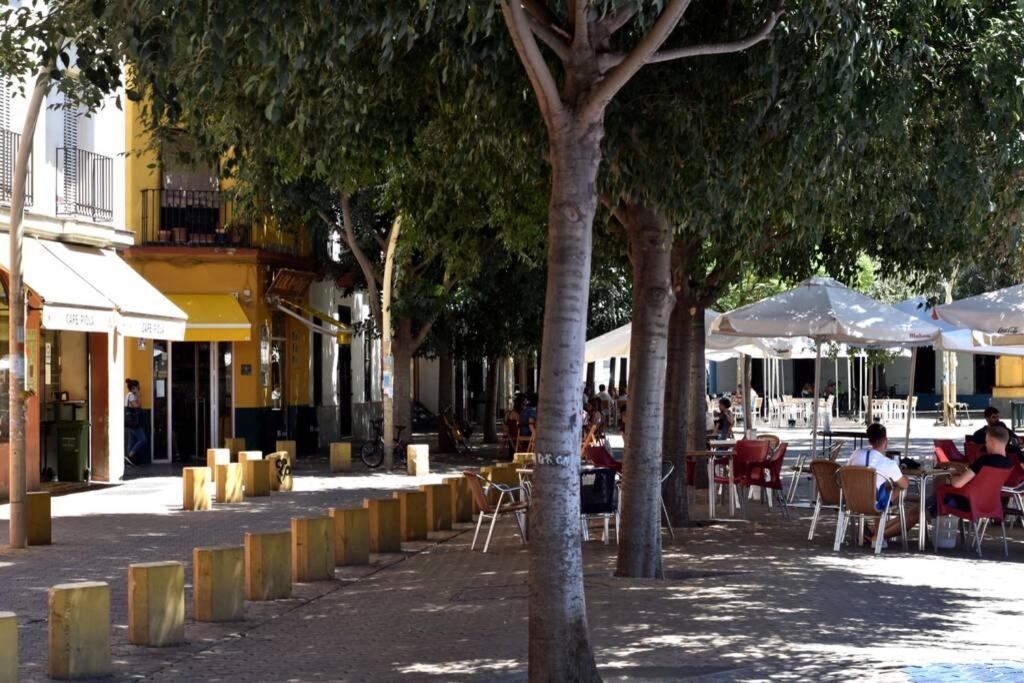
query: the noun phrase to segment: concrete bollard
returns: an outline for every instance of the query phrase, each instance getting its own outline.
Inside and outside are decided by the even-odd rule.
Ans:
[[[241,463],[252,460],[263,460],[263,455],[262,451],[250,450],[245,450],[238,453],[238,462]]]
[[[243,465],[239,463],[231,463],[224,465],[217,465],[215,479],[216,501],[220,503],[239,503],[244,500],[243,487],[244,483],[243,470]]]
[[[330,443],[330,472],[337,472],[350,471],[351,467],[351,443],[345,442],[340,443]]]
[[[10,612],[0,612],[0,683],[15,683],[18,679],[18,627],[16,614]]]
[[[28,545],[49,545],[52,541],[52,528],[51,501],[50,492],[38,491],[26,493],[26,513],[27,541]]]
[[[56,679],[68,679],[105,676],[112,673],[111,642],[110,592],[109,585],[103,582],[80,582],[54,586],[49,589],[49,616],[48,669],[50,677]]]
[[[292,564],[292,544],[290,532],[277,532],[275,533],[245,533],[245,598],[251,601],[264,601],[291,598]]]
[[[185,609],[184,586],[184,565],[179,562],[158,562],[152,563],[130,564],[128,570],[128,586],[129,640],[132,644],[156,647],[174,646],[184,643],[184,621]]]
[[[289,465],[294,468],[297,456],[297,451],[296,442],[293,440],[279,440],[275,442],[275,451],[280,452],[286,452],[288,456]]]
[[[250,497],[256,497],[269,496],[271,491],[272,464],[270,461],[261,459],[257,460],[252,459],[242,462],[244,468],[244,482],[245,496]]]
[[[463,475],[458,477],[447,478],[442,481],[449,485],[452,505],[452,519],[454,523],[460,523],[473,522],[474,511],[474,505],[467,481]]]
[[[206,465],[212,470],[216,465],[223,464],[229,464],[232,460],[231,455],[232,451],[227,448],[211,448],[207,450]]]
[[[211,501],[208,487],[211,476],[211,467],[185,467],[182,471],[183,499],[183,509],[187,511],[198,511],[211,509]]]
[[[426,494],[426,518],[428,531],[452,530],[452,510],[451,489],[446,485],[442,484],[422,485],[419,489]]]
[[[334,543],[334,523],[332,517],[326,517],[292,518],[291,523],[292,549],[292,580],[297,583],[334,579],[335,556]]]
[[[221,622],[242,620],[244,615],[244,548],[239,547],[217,547],[197,548],[193,549],[193,617],[196,621],[211,622]]]
[[[426,540],[428,531],[426,505],[427,501],[426,494],[421,491],[393,491],[393,498],[399,501],[400,507],[400,524],[402,541]]]
[[[429,445],[425,444],[411,444],[407,446],[407,473],[414,476],[423,476],[429,474]]]
[[[391,499],[364,499],[364,506],[368,511],[370,547],[370,553],[401,553],[401,509],[399,501]]]
[[[246,439],[242,438],[226,438],[224,441],[224,448],[229,451],[230,457],[230,461],[237,462],[239,453],[247,449]]]
[[[329,513],[334,523],[334,538],[335,566],[365,565],[369,563],[370,542],[369,537],[369,513],[365,508],[344,509],[340,508],[330,508]]]
[[[271,462],[271,491],[291,491],[293,488],[293,481],[287,452],[282,451],[268,454],[265,459]]]

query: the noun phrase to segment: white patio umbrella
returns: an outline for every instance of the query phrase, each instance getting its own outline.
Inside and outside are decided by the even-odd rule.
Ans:
[[[768,337],[809,337],[815,341],[815,385],[813,409],[812,458],[817,449],[818,411],[822,343],[832,341],[863,347],[909,346],[913,349],[911,356],[911,377],[916,363],[916,346],[931,344],[939,335],[939,329],[934,325],[853,290],[830,278],[812,277],[791,290],[721,315],[712,324],[711,332],[739,336]]]
[[[1024,344],[1024,283],[934,307],[938,317],[956,326],[993,335],[992,340],[993,344]]]

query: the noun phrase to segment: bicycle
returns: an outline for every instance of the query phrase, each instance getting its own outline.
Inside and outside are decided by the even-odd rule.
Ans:
[[[456,451],[463,454],[467,454],[471,452],[472,448],[467,438],[459,424],[450,415],[451,407],[449,406],[443,410],[439,416],[440,424],[440,428],[444,430],[452,443],[455,445]]]
[[[365,442],[360,449],[360,457],[363,463],[369,468],[378,468],[384,460],[383,424],[384,420],[380,418],[371,421],[374,432],[374,440]],[[393,449],[394,459],[394,465],[406,467],[406,452],[407,444],[402,438],[402,433],[406,427],[395,425],[395,437]]]

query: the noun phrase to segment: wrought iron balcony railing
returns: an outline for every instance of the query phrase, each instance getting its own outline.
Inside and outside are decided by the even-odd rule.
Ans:
[[[220,191],[204,190],[176,190],[142,189],[141,244],[163,244],[181,246],[223,246],[250,247],[250,231],[242,226],[232,225],[232,203],[229,197]]]
[[[58,147],[57,153],[56,214],[87,217],[97,222],[110,222],[113,218],[113,206],[114,162],[113,158],[75,147]]]
[[[0,203],[10,204],[13,189],[14,169],[21,136],[19,133],[4,129],[0,129]],[[30,151],[26,182],[25,206],[33,206],[33,156]]]

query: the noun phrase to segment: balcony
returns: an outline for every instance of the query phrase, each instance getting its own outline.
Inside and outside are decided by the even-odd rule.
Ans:
[[[219,246],[241,248],[250,247],[250,234],[248,228],[232,224],[233,208],[231,199],[221,191],[203,190],[172,190],[148,189],[142,191],[142,203],[140,243],[147,245],[165,245],[202,247]]]
[[[21,136],[19,133],[4,129],[0,129],[0,203],[10,205],[13,188],[14,169]],[[30,152],[26,182],[25,206],[33,206],[33,156]]]
[[[97,222],[109,222],[113,220],[113,176],[114,162],[113,158],[75,147],[58,147],[57,152],[56,214],[63,215],[85,217]]]

